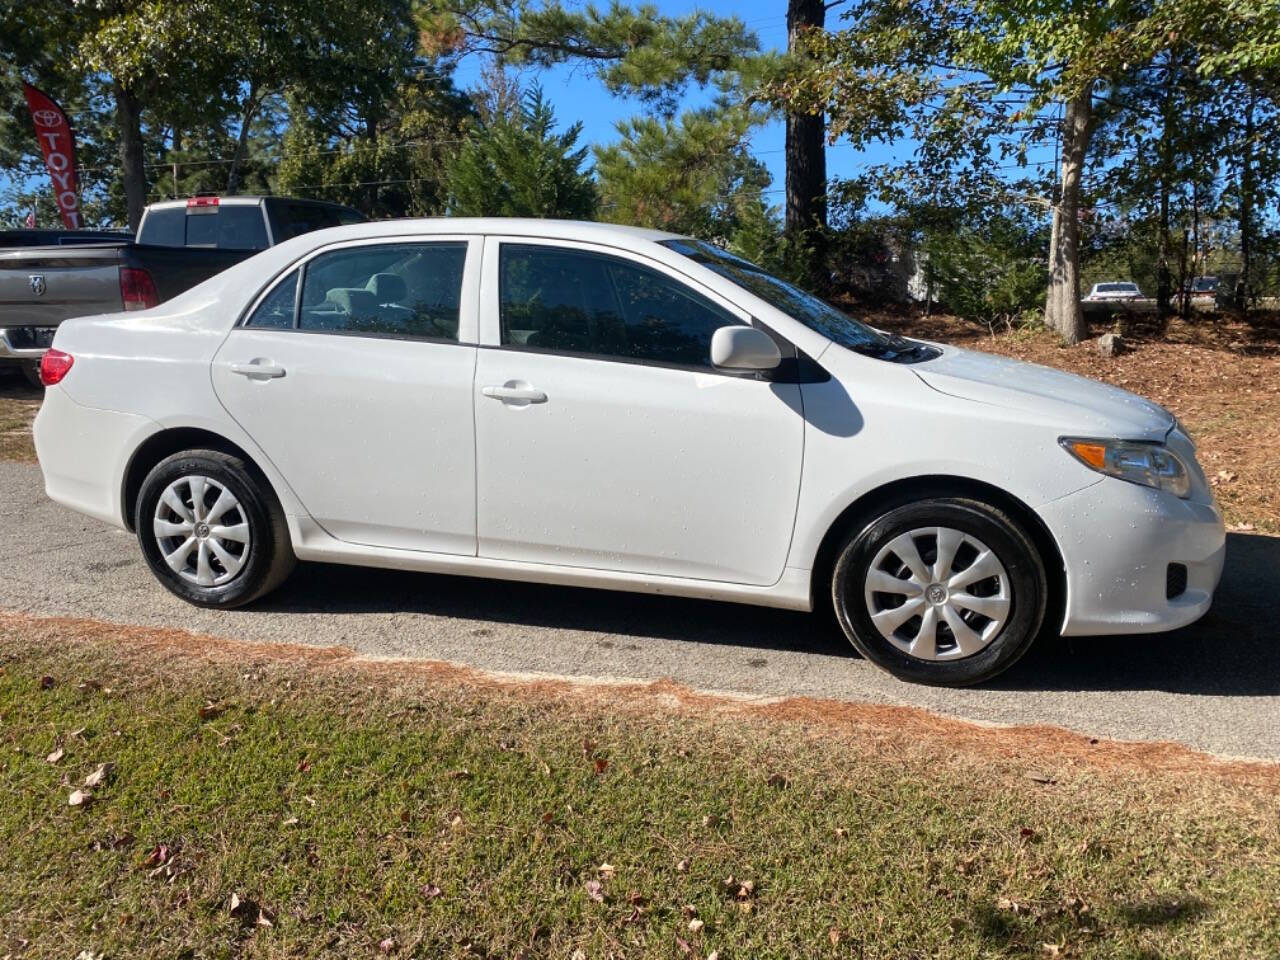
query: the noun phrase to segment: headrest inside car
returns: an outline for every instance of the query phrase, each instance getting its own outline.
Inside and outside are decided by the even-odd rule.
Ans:
[[[399,302],[407,296],[407,286],[403,278],[395,274],[389,273],[379,273],[373,275],[366,285],[365,289],[372,293],[378,303],[383,304]]]
[[[327,291],[326,300],[333,303],[349,315],[358,317],[371,316],[377,313],[378,301],[374,294],[365,289],[355,288],[337,288]]]

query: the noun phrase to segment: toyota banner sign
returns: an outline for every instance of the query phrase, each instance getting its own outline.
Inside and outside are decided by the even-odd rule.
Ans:
[[[56,102],[38,89],[24,82],[24,93],[34,122],[35,130],[47,168],[54,185],[56,202],[64,224],[69,229],[79,229],[81,225],[76,167],[74,138],[66,115]]]

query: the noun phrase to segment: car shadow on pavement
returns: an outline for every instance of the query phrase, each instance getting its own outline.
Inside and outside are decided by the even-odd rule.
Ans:
[[[1057,638],[1038,642],[1016,666],[986,686],[993,689],[1079,691],[1157,690],[1174,693],[1227,696],[1264,696],[1280,694],[1280,537],[1229,533],[1224,574],[1209,614],[1193,625],[1170,633],[1133,636]]]
[[[829,615],[806,614],[736,604],[619,592],[304,563],[280,591],[250,609],[286,613],[366,614],[418,613],[436,616],[498,623],[603,634],[600,643],[630,643],[633,638],[650,638],[860,659]],[[1042,638],[1012,670],[984,686],[988,689],[1058,691],[1158,690],[1175,693],[1233,696],[1280,695],[1280,537],[1230,534],[1226,570],[1212,610],[1198,623],[1173,633],[1138,636]]]

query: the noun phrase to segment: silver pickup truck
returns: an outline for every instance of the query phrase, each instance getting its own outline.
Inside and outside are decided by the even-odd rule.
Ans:
[[[146,208],[135,240],[128,235],[85,231],[11,231],[0,235],[0,365],[20,365],[30,381],[38,385],[38,364],[60,322],[75,316],[145,309],[168,299],[261,250],[311,230],[363,221],[366,217],[351,208],[326,202],[278,197],[201,197],[153,204]],[[51,242],[34,247],[30,242],[47,238]]]

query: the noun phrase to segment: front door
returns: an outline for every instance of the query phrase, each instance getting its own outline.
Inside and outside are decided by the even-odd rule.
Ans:
[[[475,360],[475,292],[465,280],[478,274],[479,242],[463,239],[414,242],[357,243],[324,251],[282,279],[228,337],[214,358],[212,373],[216,393],[227,410],[273,462],[312,517],[334,537],[357,544],[468,555],[475,554],[475,488],[472,389]],[[468,251],[474,245],[476,262],[468,270]]]
[[[629,254],[561,242],[489,239],[486,248],[475,400],[478,549],[482,557],[761,585],[775,583],[782,575],[794,524],[802,461],[803,423],[798,386],[716,372],[709,364],[710,337],[716,328],[749,320],[743,313],[661,265]]]

